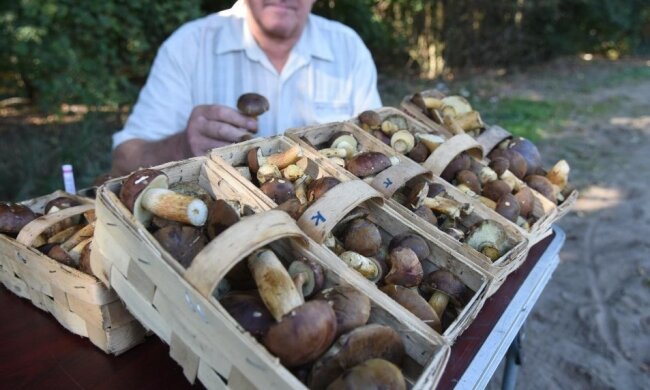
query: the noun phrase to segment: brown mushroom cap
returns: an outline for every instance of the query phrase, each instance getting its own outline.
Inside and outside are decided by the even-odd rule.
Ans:
[[[370,315],[371,307],[369,297],[353,287],[343,285],[339,285],[319,292],[312,298],[315,300],[324,300],[328,302],[333,309],[336,315],[337,327],[337,337],[367,323]]]
[[[23,227],[36,218],[38,217],[31,209],[23,205],[11,203],[0,203],[0,233],[3,233],[13,235],[17,235]]]
[[[168,188],[168,177],[161,171],[153,169],[143,169],[132,173],[127,177],[120,190],[119,197],[122,202],[134,215],[139,220],[147,220],[150,214],[140,206],[140,195],[146,188]]]
[[[437,219],[435,215],[431,209],[423,205],[413,210],[414,215],[415,214],[424,220],[435,226],[437,226]]]
[[[323,354],[330,346],[334,340],[336,333],[336,316],[334,311],[327,302],[320,300],[312,300],[296,308],[285,315],[280,322],[271,326],[263,339],[263,343],[270,352],[279,358],[282,364],[288,367],[296,367],[313,361]]]
[[[464,184],[472,191],[476,194],[481,194],[481,184],[479,179],[477,175],[473,172],[469,170],[460,170],[456,175],[456,185]]]
[[[439,333],[442,333],[441,320],[427,301],[414,290],[405,287],[389,284],[382,287],[381,290],[429,326]]]
[[[433,198],[439,195],[443,195],[446,194],[446,190],[444,185],[440,183],[429,183],[429,190],[427,196],[431,198]]]
[[[329,390],[363,389],[376,390],[385,389],[398,390],[406,390],[406,383],[400,368],[388,361],[381,359],[370,359],[347,370],[326,388]]]
[[[260,188],[267,196],[277,204],[282,204],[288,200],[296,197],[294,187],[292,182],[282,179],[276,179],[274,178],[262,184]]]
[[[73,268],[77,268],[79,264],[75,259],[71,257],[69,253],[63,249],[60,245],[54,245],[47,251],[47,256],[65,265]]]
[[[68,208],[80,205],[80,202],[75,199],[65,196],[61,196],[63,197],[58,197],[47,202],[44,208],[44,214],[50,214],[48,213],[59,211]]]
[[[179,262],[183,267],[187,268],[191,263],[193,259],[201,250],[207,244],[207,240],[200,229],[189,226],[170,225],[155,231],[154,236],[163,248],[169,252],[171,256]]]
[[[457,278],[454,274],[447,270],[443,269],[441,269],[428,273],[423,279],[419,289],[425,294],[430,295],[437,291],[444,293],[449,297],[453,305],[457,307],[462,307],[467,288],[464,283]]]
[[[379,114],[375,111],[371,110],[366,110],[359,114],[358,118],[360,123],[367,126],[370,129],[374,129],[378,128],[381,124],[381,118]]]
[[[390,145],[390,137],[380,130],[373,130],[372,133],[372,135],[383,143],[387,145]]]
[[[238,98],[237,105],[238,110],[247,116],[252,117],[256,117],[260,115],[269,110],[269,103],[267,99],[263,96],[259,94],[255,93],[245,93]]]
[[[380,232],[376,225],[364,218],[358,218],[349,223],[346,231],[343,246],[349,251],[356,252],[364,256],[370,257],[376,255],[378,252],[382,242]]]
[[[411,150],[407,155],[410,159],[418,163],[424,163],[430,154],[428,149],[421,141],[417,141],[414,146]]]
[[[535,200],[534,195],[532,191],[529,187],[522,187],[515,195],[520,207],[520,214],[523,218],[527,218],[532,211],[534,206]]]
[[[293,277],[299,274],[304,274],[304,281],[302,285],[302,293],[305,298],[307,298],[318,292],[323,288],[325,281],[325,272],[322,266],[312,260],[303,257],[294,261],[289,265],[288,270],[289,274]]]
[[[418,235],[411,233],[402,233],[393,237],[389,243],[388,250],[391,251],[396,248],[401,247],[405,247],[409,248],[416,254],[418,259],[422,261],[430,255],[430,249],[426,242],[423,238]]]
[[[309,378],[308,387],[315,390],[324,389],[346,370],[370,359],[379,358],[389,361],[397,365],[401,364],[405,354],[405,349],[402,341],[398,333],[390,327],[376,324],[369,324],[355,329],[339,337],[329,350],[314,363]]]
[[[513,222],[516,222],[520,214],[520,206],[518,201],[516,197],[510,193],[506,193],[498,201],[495,211],[507,219]]]
[[[527,164],[527,168],[526,175],[535,174],[537,170],[541,168],[541,156],[537,148],[534,143],[529,140],[522,137],[514,137],[508,145],[508,148],[517,152],[524,158]]]
[[[489,166],[499,177],[507,170],[509,169],[510,165],[509,161],[507,158],[503,157],[491,157],[491,162],[490,160]]]
[[[501,149],[497,148],[490,153],[489,158],[504,158],[508,160],[508,169],[517,177],[521,179],[525,176],[528,168],[527,162],[522,155],[518,152],[512,149]]]
[[[415,252],[411,248],[399,246],[391,250],[388,257],[391,268],[389,272],[384,279],[385,284],[394,284],[406,287],[411,287],[419,285],[423,276],[423,270],[419,259]]]
[[[340,180],[335,177],[331,176],[324,176],[313,181],[308,185],[307,192],[307,200],[312,201],[320,198],[324,194],[335,186],[340,184]]]
[[[443,171],[440,175],[440,177],[449,182],[451,182],[459,171],[464,170],[470,169],[471,165],[471,158],[467,152],[462,152],[451,160],[451,161]]]
[[[511,189],[509,185],[504,181],[502,180],[495,180],[484,184],[482,192],[482,195],[496,202],[504,195],[510,193]]]
[[[552,183],[544,176],[538,175],[530,175],[526,176],[524,180],[527,185],[541,194],[552,202],[557,204],[557,199],[553,187]]]
[[[379,173],[392,165],[391,160],[385,154],[377,152],[362,152],[349,159],[346,165],[346,169],[356,176],[362,178]]]
[[[274,319],[259,296],[256,292],[249,292],[233,291],[224,296],[219,299],[220,303],[224,308],[243,328],[255,337],[259,339],[265,335],[271,325],[275,323]]]
[[[259,169],[258,153],[259,147],[254,147],[249,150],[246,155],[246,159],[248,167],[253,177],[255,177],[257,172]]]
[[[91,243],[92,245],[92,239],[84,246],[79,258],[79,262],[78,269],[86,274],[93,275],[90,263],[90,257],[92,248]]]
[[[213,239],[229,227],[240,221],[240,214],[237,208],[230,203],[222,199],[218,199],[213,202],[212,201],[208,211],[208,216],[205,227],[206,227],[206,233],[209,240]]]

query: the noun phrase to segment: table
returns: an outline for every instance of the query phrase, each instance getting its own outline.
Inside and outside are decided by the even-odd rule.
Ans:
[[[114,389],[202,388],[199,382],[192,387],[186,380],[180,367],[170,358],[168,346],[155,336],[150,337],[142,344],[117,357],[106,355],[95,347],[86,339],[69,333],[48,314],[32,305],[30,301],[17,297],[2,286],[0,292],[0,388],[23,389],[49,388]],[[457,383],[459,388],[481,388],[486,385],[559,261],[558,254],[564,240],[564,233],[555,227],[553,234],[533,247],[524,265],[510,276],[494,296],[490,298],[473,323],[458,339],[452,348],[450,360],[439,386],[440,389],[453,388]]]

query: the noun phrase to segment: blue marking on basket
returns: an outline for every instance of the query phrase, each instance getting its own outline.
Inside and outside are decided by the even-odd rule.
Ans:
[[[326,222],[326,218],[322,215],[320,211],[316,211],[318,212],[310,218],[310,219],[314,221],[314,225],[317,226],[321,222]]]
[[[193,312],[197,313],[200,318],[205,322],[207,323],[208,322],[205,313],[199,303],[194,303],[190,295],[186,290],[185,292],[185,300],[189,307]]]
[[[390,187],[393,183],[390,179],[391,178],[386,178],[386,179],[383,183],[385,187],[386,188]]]

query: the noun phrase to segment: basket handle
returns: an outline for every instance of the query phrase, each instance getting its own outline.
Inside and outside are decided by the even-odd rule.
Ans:
[[[340,183],[328,191],[304,211],[298,221],[298,225],[307,235],[321,245],[327,235],[338,223],[342,219],[357,206],[369,199],[376,198],[383,200],[382,196],[373,188],[361,180],[352,180]]]
[[[480,160],[483,158],[483,147],[470,136],[467,134],[459,134],[450,138],[436,148],[422,165],[427,169],[431,171],[434,175],[439,176],[453,159],[462,152],[466,151],[472,156]]]
[[[27,246],[32,246],[37,237],[41,235],[48,228],[64,220],[74,216],[82,214],[87,211],[94,209],[94,202],[82,205],[71,207],[49,214],[44,215],[35,219],[23,227],[15,240]]]
[[[210,295],[217,285],[236,264],[255,250],[281,238],[292,237],[297,237],[302,245],[308,245],[308,240],[292,218],[285,211],[271,210],[265,212],[248,216],[227,229],[211,241],[196,255],[191,264],[184,272],[184,277],[200,294],[209,299]]]
[[[406,159],[402,159],[400,164],[390,167],[377,174],[370,184],[375,189],[381,193],[387,198],[391,198],[396,191],[403,186],[410,180],[419,175],[426,175],[431,176],[431,173],[424,167],[418,164],[412,163]]]
[[[478,136],[476,137],[476,141],[482,146],[484,151],[486,155],[490,153],[496,146],[504,140],[512,136],[512,134],[498,125],[490,125]]]

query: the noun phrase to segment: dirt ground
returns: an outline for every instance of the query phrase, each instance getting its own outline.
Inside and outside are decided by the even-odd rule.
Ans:
[[[572,166],[571,179],[580,189],[581,195],[573,211],[558,223],[568,235],[561,255],[562,261],[525,324],[523,365],[520,369],[517,384],[520,389],[650,389],[650,78],[642,77],[618,84],[613,82],[581,92],[576,84],[591,76],[564,62],[548,65],[532,78],[530,73],[512,77],[499,88],[499,94],[547,99],[560,97],[594,109],[579,110],[566,124],[538,143],[547,166],[560,158],[566,158]],[[503,363],[489,387],[494,390],[500,387]],[[650,66],[646,58],[638,63]]]

